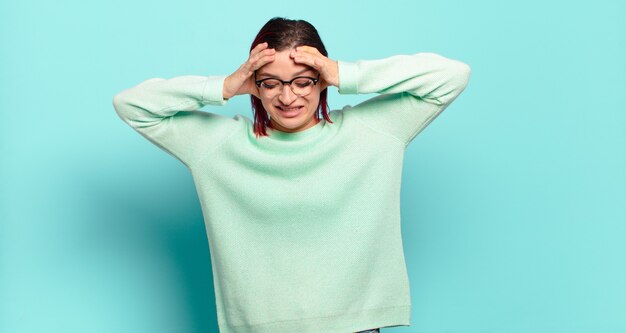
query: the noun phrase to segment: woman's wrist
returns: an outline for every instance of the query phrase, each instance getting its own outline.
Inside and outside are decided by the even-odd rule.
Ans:
[[[230,80],[231,79],[230,76],[229,76],[224,79],[224,84],[222,90],[222,96],[224,100],[227,100],[233,97],[233,94],[228,91],[227,87],[229,86]]]

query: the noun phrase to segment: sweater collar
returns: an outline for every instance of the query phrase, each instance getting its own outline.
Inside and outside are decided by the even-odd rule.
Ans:
[[[251,122],[248,132],[251,141],[258,147],[268,149],[273,151],[288,152],[299,152],[307,150],[318,144],[323,135],[323,132],[328,128],[326,120],[322,118],[316,125],[302,131],[290,133],[268,128],[266,129],[268,136],[260,136],[257,140],[252,130],[252,124]]]
[[[320,121],[315,125],[302,131],[294,132],[285,132],[273,129],[267,128],[268,139],[279,141],[306,141],[319,134],[325,124],[325,120],[320,118]]]

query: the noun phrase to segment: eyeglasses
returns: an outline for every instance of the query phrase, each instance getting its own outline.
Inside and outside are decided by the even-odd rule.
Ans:
[[[317,78],[302,76],[296,77],[289,81],[284,81],[273,78],[269,78],[258,80],[254,80],[258,88],[259,86],[260,93],[267,97],[274,97],[280,94],[284,84],[288,84],[293,93],[302,97],[311,93],[314,87],[319,80],[320,76],[319,73]],[[256,79],[256,71],[255,73],[255,79]]]

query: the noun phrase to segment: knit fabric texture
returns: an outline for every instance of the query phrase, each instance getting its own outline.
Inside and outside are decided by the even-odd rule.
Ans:
[[[430,52],[398,55],[376,60],[338,61],[340,94],[378,94],[354,107],[349,105],[328,112],[333,124],[323,121],[301,132],[289,133],[268,128],[268,137],[255,137],[252,119],[240,114],[230,117],[219,114],[219,107],[227,103],[222,94],[225,75],[198,76],[194,75],[150,79],[117,94],[112,103],[120,118],[133,129],[154,144],[182,162],[191,172],[201,205],[211,257],[218,325],[221,333],[349,333],[380,327],[410,326],[411,298],[401,235],[400,195],[403,158],[408,144],[465,90],[471,70],[467,64]],[[198,110],[209,104],[212,112]]]

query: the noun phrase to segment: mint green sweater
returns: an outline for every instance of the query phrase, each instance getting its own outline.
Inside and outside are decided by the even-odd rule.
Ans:
[[[268,129],[269,137],[255,137],[251,118],[238,114],[231,118],[218,113],[219,107],[227,103],[222,94],[225,76],[179,76],[168,79],[152,78],[113,97],[113,106],[121,119],[144,137],[182,162],[192,174],[201,205],[210,249],[218,322],[221,333],[349,333],[378,327],[410,325],[411,299],[401,236],[400,192],[403,158],[407,145],[464,90],[469,80],[470,68],[467,64],[432,53],[423,52],[411,55],[397,55],[378,60],[338,61],[340,94],[380,93],[360,104],[329,111],[333,124],[323,121],[301,132],[289,133]],[[204,105],[211,105],[214,112],[198,111]]]

